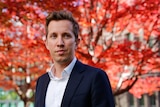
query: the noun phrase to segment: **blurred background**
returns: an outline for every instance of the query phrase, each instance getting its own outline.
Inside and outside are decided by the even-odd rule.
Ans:
[[[0,74],[0,107],[33,107],[36,81],[39,76],[46,72],[52,62],[49,54],[44,45],[45,37],[45,18],[52,11],[64,9],[71,11],[80,25],[80,32],[79,36],[81,41],[77,50],[76,55],[82,62],[101,68],[108,74],[111,84],[116,103],[116,107],[160,107],[160,0],[84,0],[0,0]]]

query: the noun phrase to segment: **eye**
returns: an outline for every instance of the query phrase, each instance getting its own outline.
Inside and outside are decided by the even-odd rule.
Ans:
[[[49,37],[52,38],[56,38],[58,36],[54,33],[52,33],[52,35],[51,33]]]
[[[72,36],[72,35],[68,33],[64,33],[63,36],[65,38],[71,38]]]

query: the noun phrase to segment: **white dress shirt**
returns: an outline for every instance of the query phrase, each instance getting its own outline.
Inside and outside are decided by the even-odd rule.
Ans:
[[[62,75],[62,78],[55,77],[53,73],[52,74],[53,66],[55,65],[52,65],[48,73],[50,78],[50,82],[47,89],[45,103],[45,107],[60,107],[61,105],[62,100],[66,86],[70,75],[73,68],[75,64],[77,59],[75,57],[70,64],[64,69],[61,75]]]

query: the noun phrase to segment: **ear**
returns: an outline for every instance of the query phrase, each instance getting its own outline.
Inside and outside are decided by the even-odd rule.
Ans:
[[[46,39],[44,42],[47,49],[48,50],[49,50],[48,45],[48,41]]]
[[[75,48],[76,50],[80,41],[79,37],[78,39],[76,39],[75,43],[76,41],[76,44]]]
[[[79,37],[78,39],[76,39],[75,43],[76,41],[76,48],[77,48],[80,41]]]

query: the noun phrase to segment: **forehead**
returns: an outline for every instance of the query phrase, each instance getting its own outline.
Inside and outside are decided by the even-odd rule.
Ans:
[[[56,21],[54,20],[50,22],[48,26],[48,31],[72,31],[73,30],[73,26],[71,22],[67,20],[62,20]]]

